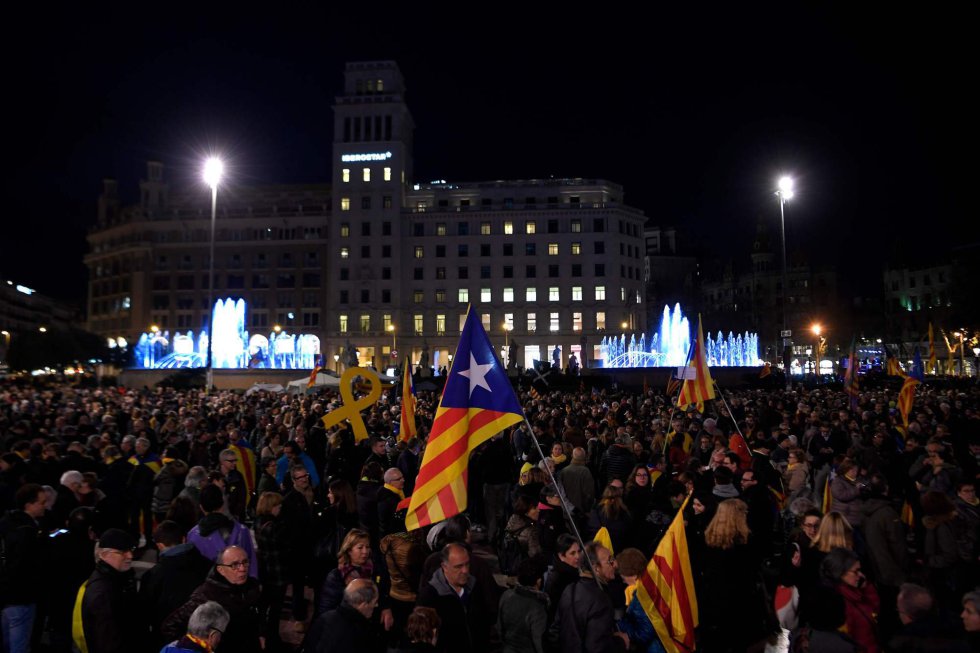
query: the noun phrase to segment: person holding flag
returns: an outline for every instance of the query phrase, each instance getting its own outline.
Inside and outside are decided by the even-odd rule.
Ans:
[[[434,420],[406,517],[407,530],[412,530],[444,520],[465,510],[467,506],[467,474],[470,452],[497,433],[526,419],[503,367],[498,361],[481,323],[480,316],[471,305],[468,309],[460,340]]]

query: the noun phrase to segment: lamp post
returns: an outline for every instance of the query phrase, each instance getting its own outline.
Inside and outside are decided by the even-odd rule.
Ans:
[[[203,174],[204,181],[211,189],[211,220],[209,262],[208,307],[208,336],[206,370],[206,394],[210,394],[213,384],[213,361],[212,356],[214,335],[213,330],[214,263],[215,249],[216,203],[218,185],[220,182],[224,167],[222,161],[216,157],[209,157],[205,162]]]
[[[334,353],[333,358],[335,362],[335,370],[338,374],[339,372],[339,358],[340,358],[339,354],[335,354]]]
[[[961,368],[960,376],[965,378],[965,345],[964,343],[965,329],[962,329],[955,334],[958,335],[960,340]]]
[[[785,202],[793,197],[794,193],[793,189],[794,185],[792,178],[783,175],[778,181],[776,194],[779,198],[780,207],[782,254],[782,293],[781,298],[782,320],[782,329],[781,336],[782,340],[785,375],[787,389],[791,388],[789,345],[791,339],[783,335],[787,330],[786,298],[788,291],[785,225]]]
[[[820,376],[820,358],[821,336],[822,327],[818,324],[814,324],[811,329],[816,338],[814,358],[814,370],[816,381],[819,384]]]

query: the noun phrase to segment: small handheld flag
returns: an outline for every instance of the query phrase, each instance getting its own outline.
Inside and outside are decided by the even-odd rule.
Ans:
[[[688,378],[689,373],[685,373],[677,403],[677,408],[681,410],[693,404],[697,404],[699,411],[703,409],[704,402],[715,397],[714,384],[708,367],[704,343],[701,320],[699,315],[697,338],[694,344],[694,351],[690,357],[690,365],[694,378]]]
[[[404,365],[401,405],[400,428],[400,441],[407,441],[417,435],[417,431],[415,418],[416,406],[415,394],[409,361],[405,360]]]

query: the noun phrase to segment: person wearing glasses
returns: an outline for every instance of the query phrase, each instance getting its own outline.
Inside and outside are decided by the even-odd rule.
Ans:
[[[398,467],[392,467],[385,471],[383,476],[384,484],[377,492],[377,505],[379,534],[381,538],[389,534],[405,532],[406,528],[403,513],[398,511],[398,504],[405,499],[405,476]]]
[[[882,650],[877,635],[880,600],[874,585],[867,580],[863,572],[861,560],[855,552],[849,549],[838,547],[831,550],[823,560],[820,571],[824,583],[834,588],[844,598],[846,633],[858,644],[859,650],[869,653],[877,653]]]
[[[229,620],[225,629],[221,632],[222,650],[240,653],[258,653],[265,647],[264,623],[259,614],[259,609],[261,598],[259,582],[250,575],[251,561],[247,552],[239,546],[231,545],[222,550],[217,557],[216,563],[205,582],[195,589],[186,603],[171,614],[163,624],[163,635],[176,639],[189,631],[191,617],[198,607],[210,601],[216,602],[228,612]]]
[[[179,639],[172,642],[161,649],[160,653],[210,653],[221,643],[222,635],[227,628],[230,620],[230,615],[220,604],[214,601],[207,601],[196,608],[188,621],[187,633]]]

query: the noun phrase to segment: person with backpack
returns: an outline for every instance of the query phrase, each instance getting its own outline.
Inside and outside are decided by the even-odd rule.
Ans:
[[[506,525],[499,553],[500,563],[502,572],[509,575],[516,575],[517,569],[524,560],[536,558],[541,554],[541,549],[538,536],[537,523],[540,510],[535,500],[520,493],[516,498],[513,505],[514,511]]]
[[[249,575],[257,579],[259,569],[251,535],[248,529],[237,521],[226,516],[222,511],[224,504],[224,496],[221,488],[214,484],[209,484],[201,490],[200,507],[205,516],[188,533],[187,540],[192,543],[206,559],[216,561],[219,553],[231,545],[240,546],[246,553],[249,559]]]
[[[15,508],[9,511],[0,521],[0,600],[2,604],[2,629],[4,651],[15,653],[30,651],[30,643],[41,586],[39,582],[41,556],[46,539],[37,522],[45,515],[47,496],[41,485],[32,483],[21,486],[15,494],[14,501]]]

